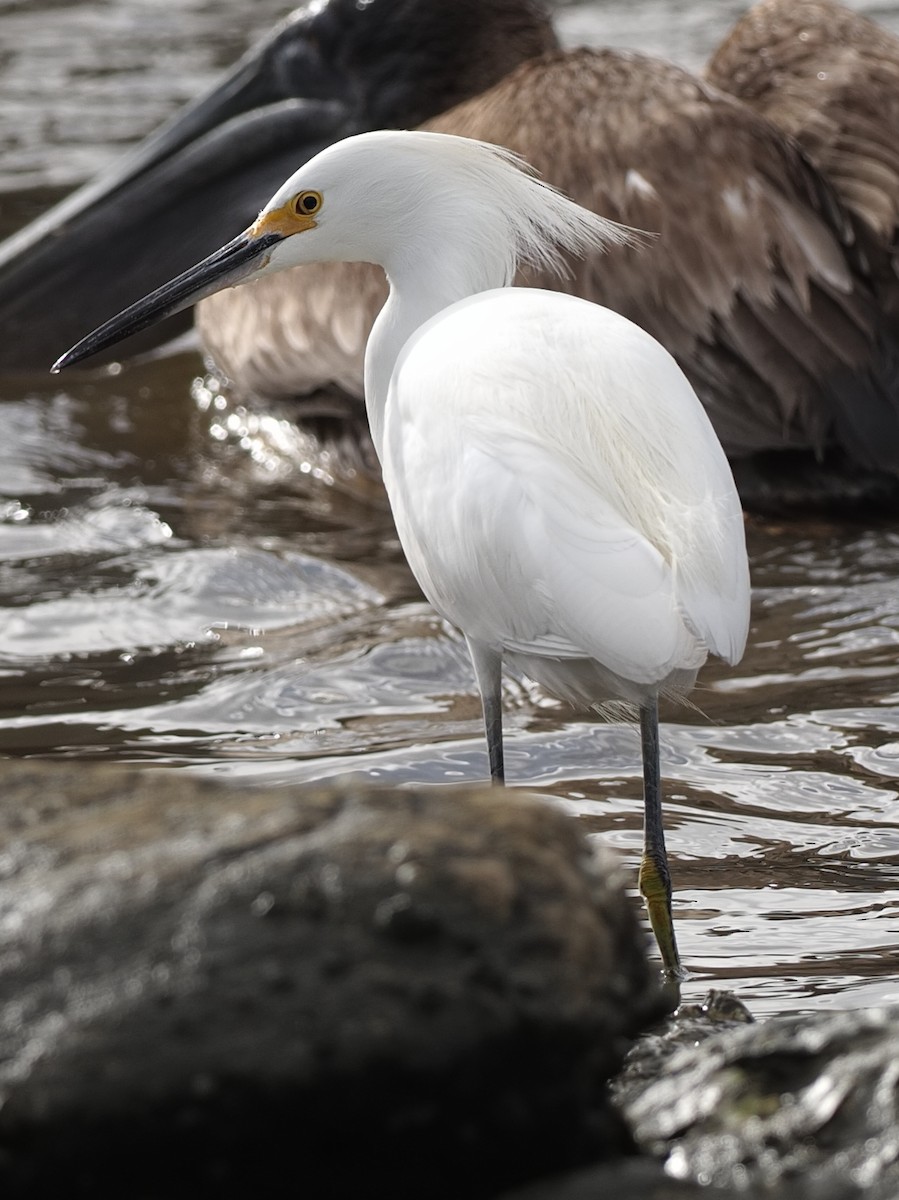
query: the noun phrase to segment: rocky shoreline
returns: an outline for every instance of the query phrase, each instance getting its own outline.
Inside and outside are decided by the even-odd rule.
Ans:
[[[363,1194],[475,1200],[577,1200],[740,1195],[885,1199],[899,1194],[899,1010],[841,1012],[754,1022],[738,1001],[720,996],[672,1015],[615,858],[586,839],[570,815],[512,789],[236,789],[183,772],[8,760],[0,765],[0,1194],[157,1200],[291,1189],[330,1200]]]

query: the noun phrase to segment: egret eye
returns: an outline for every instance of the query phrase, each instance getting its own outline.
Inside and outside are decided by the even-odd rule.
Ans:
[[[322,205],[323,199],[319,192],[310,190],[302,192],[295,197],[293,204],[295,212],[299,215],[312,215],[319,211]]]

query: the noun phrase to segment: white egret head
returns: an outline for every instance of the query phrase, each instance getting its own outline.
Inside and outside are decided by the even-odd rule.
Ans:
[[[487,287],[506,285],[521,261],[564,271],[564,250],[579,252],[629,240],[632,232],[580,208],[538,179],[516,155],[499,147],[470,139],[435,133],[380,131],[351,137],[328,148],[293,174],[265,207],[249,233],[259,238],[275,232],[284,238],[272,251],[270,262],[275,269],[317,261],[371,261],[383,266],[389,273],[414,257],[423,266],[449,252],[481,267]]]
[[[524,263],[565,272],[566,256],[640,240],[637,233],[582,208],[532,176],[525,165],[507,150],[474,140],[437,133],[380,131],[357,135],[330,146],[301,167],[277,192],[250,228],[214,254],[100,327],[57,361],[56,370],[80,360],[217,291],[300,265],[323,261],[365,261],[382,265],[392,279],[439,274],[447,301],[511,283],[518,266]]]

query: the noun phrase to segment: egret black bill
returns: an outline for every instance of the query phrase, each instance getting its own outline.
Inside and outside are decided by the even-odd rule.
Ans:
[[[283,239],[283,234],[270,231],[257,236],[244,232],[208,257],[104,323],[61,356],[51,368],[54,374],[121,341],[225,288],[247,281],[268,263],[272,248]]]

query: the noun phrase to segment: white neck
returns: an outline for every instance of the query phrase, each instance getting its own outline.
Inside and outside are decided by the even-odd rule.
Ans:
[[[457,244],[454,252],[435,256],[433,243],[419,255],[411,253],[401,261],[392,263],[387,269],[390,296],[375,321],[366,347],[364,375],[365,404],[373,443],[380,460],[382,449],[384,418],[390,382],[399,356],[407,341],[420,327],[447,307],[478,292],[508,283],[503,270],[494,270],[485,276],[482,264],[466,261],[466,256]]]
[[[511,284],[519,262],[546,270],[564,271],[567,253],[585,254],[613,244],[625,245],[633,241],[630,231],[582,208],[529,175],[507,150],[463,137],[428,132],[380,130],[341,140],[302,166],[273,197],[253,228],[269,223],[281,236],[261,270],[281,270],[304,263],[331,260],[378,263],[386,270],[391,293],[370,335],[365,356],[366,403],[375,448],[380,457],[390,382],[403,348],[416,331],[448,306],[479,293]],[[281,220],[302,190],[312,185],[325,188],[331,199],[303,238],[284,235],[298,230]]]

